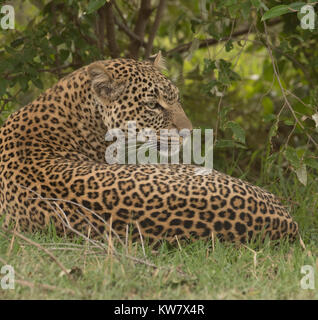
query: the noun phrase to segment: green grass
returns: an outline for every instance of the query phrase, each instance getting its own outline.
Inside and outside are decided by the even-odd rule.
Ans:
[[[72,269],[72,279],[68,278],[57,263],[51,260],[45,252],[20,240],[15,239],[12,250],[9,250],[11,239],[1,240],[1,255],[5,261],[15,267],[17,283],[14,290],[0,290],[0,299],[318,299],[318,290],[301,290],[300,283],[302,275],[300,271],[302,265],[316,265],[317,247],[309,246],[313,256],[309,257],[302,249],[299,244],[292,245],[285,243],[278,247],[273,247],[268,244],[257,250],[245,247],[237,247],[227,244],[215,243],[214,250],[205,243],[197,242],[182,248],[176,248],[172,249],[164,246],[157,252],[146,251],[147,260],[143,255],[140,245],[132,245],[130,254],[142,261],[146,260],[155,265],[156,268],[143,263],[137,263],[126,256],[124,251],[122,257],[118,259],[113,256],[107,256],[104,252],[90,248],[84,244],[76,244],[69,242],[63,242],[54,243],[42,237],[39,241],[54,254],[55,258],[68,269]],[[50,285],[55,287],[46,289],[45,285]],[[21,279],[28,283],[20,283]],[[30,289],[29,285],[35,286]]]
[[[299,224],[301,234],[308,250],[303,250],[298,241],[293,244],[283,242],[276,246],[268,242],[258,247],[251,245],[237,247],[231,244],[216,243],[199,241],[191,244],[174,247],[164,244],[155,251],[146,245],[144,251],[141,244],[115,245],[119,256],[112,255],[107,247],[107,243],[103,245],[105,249],[97,248],[91,243],[78,239],[65,239],[56,237],[52,231],[46,234],[25,235],[43,247],[39,248],[10,233],[0,232],[0,266],[7,264],[14,266],[16,282],[14,290],[0,290],[0,299],[318,299],[318,240],[317,197],[318,183],[314,178],[310,178],[307,187],[302,186],[291,177],[282,188],[277,184],[269,186],[272,191],[284,198],[288,195],[292,201],[292,213]],[[300,281],[303,276],[300,269],[304,265],[312,265],[315,269],[316,281],[315,290],[305,290],[301,288]],[[70,279],[62,270],[61,264],[68,270],[72,270]],[[47,248],[54,256],[54,260],[42,249]]]

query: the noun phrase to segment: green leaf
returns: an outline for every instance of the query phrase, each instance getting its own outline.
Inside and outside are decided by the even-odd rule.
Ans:
[[[4,45],[6,52],[7,50],[7,53],[11,55],[15,55],[16,54],[16,50],[14,50],[14,49],[10,47],[5,45],[5,47]]]
[[[226,124],[226,127],[231,129],[232,130],[234,139],[241,143],[245,144],[245,133],[244,131],[238,123],[231,121]]]
[[[100,8],[107,2],[109,1],[103,0],[91,0],[88,5],[86,13],[89,14],[90,14],[96,11]]]
[[[266,12],[265,13],[262,18],[261,20],[264,21],[268,19],[280,16],[289,12],[289,9],[287,5],[280,5],[273,7]]]
[[[225,124],[227,114],[231,111],[232,107],[228,106],[224,106],[226,107],[222,107],[219,114],[220,126],[221,129],[224,130],[225,130],[226,122]]]
[[[318,113],[314,113],[316,114],[312,115],[312,119],[314,120],[316,128],[318,127]]]
[[[318,170],[318,160],[313,158],[309,158],[304,161],[307,166]]]
[[[258,10],[262,8],[266,11],[269,10],[267,6],[260,0],[251,0],[252,5],[258,9]]]
[[[25,77],[22,76],[18,78],[18,81],[23,92],[27,91],[28,87],[29,89],[28,83],[28,79]]]
[[[224,2],[224,6],[226,6],[230,7],[236,4],[237,4],[237,0],[227,0]]]
[[[269,134],[269,138],[271,142],[271,138],[275,136],[276,136],[278,129],[278,124],[276,120],[275,122],[270,129]]]
[[[289,146],[286,148],[285,155],[286,159],[289,161],[292,166],[296,169],[300,168],[301,163],[300,162],[299,157],[298,159],[297,153],[295,149]]]
[[[191,27],[191,29],[192,33],[196,33],[196,29],[198,25],[199,27],[202,23],[202,21],[198,19],[193,19],[190,21]]]
[[[218,88],[217,88],[219,84],[220,83],[216,80],[212,80],[207,83],[203,85],[201,90],[205,93],[211,95],[215,94]]]
[[[7,84],[6,80],[2,78],[0,78],[0,96],[1,96],[6,92]]]
[[[230,40],[226,42],[225,48],[226,52],[228,52],[232,50],[234,46],[233,47],[233,43],[232,40]]]
[[[55,35],[50,38],[50,42],[55,46],[57,46],[65,42],[65,38],[64,40],[63,36],[59,35]]]
[[[234,71],[231,68],[231,63],[224,60],[225,59],[221,59],[216,62],[216,65],[219,71],[219,73],[218,77],[220,82],[226,85],[230,85],[232,80],[233,81],[239,80],[241,79],[239,75]]]
[[[25,47],[23,53],[23,57],[22,61],[32,61],[36,55],[37,53],[35,48],[29,47]]]
[[[295,11],[299,11],[302,6],[306,4],[305,2],[296,2],[288,5],[280,5],[270,8],[263,16],[261,20],[264,21],[268,19],[284,15],[284,14],[291,13]]]
[[[247,1],[241,4],[241,12],[243,19],[248,19],[251,13],[251,5],[250,1]]]
[[[22,44],[24,42],[24,38],[22,37],[23,38],[19,38],[11,42],[11,47],[15,48]]]
[[[288,126],[293,126],[295,123],[293,120],[287,119],[285,121],[284,119],[284,124]]]
[[[263,116],[265,117],[263,118],[264,122],[271,122],[276,119],[276,115],[274,114],[268,114]]]
[[[211,75],[213,74],[213,70],[215,70],[216,69],[215,60],[206,59],[205,57],[204,62],[203,76],[204,75]]]
[[[70,51],[70,50],[61,49],[59,52],[62,63],[63,62],[69,57]]]
[[[246,149],[246,147],[232,140],[228,140],[222,139],[223,140],[218,140],[215,145],[215,148],[231,148],[238,147],[236,148]]]
[[[264,112],[264,116],[265,115],[273,114],[274,110],[274,105],[272,99],[267,96],[265,96],[262,101],[263,108]]]
[[[37,88],[42,89],[43,89],[43,85],[42,81],[38,78],[34,78],[30,80],[32,81],[32,82]]]
[[[305,2],[293,2],[295,3],[291,3],[289,6],[288,4],[289,8],[290,8],[294,10],[300,11],[301,7],[302,7],[308,3]]]
[[[302,184],[306,186],[307,184],[307,173],[306,166],[307,165],[303,164],[297,169],[296,170],[296,174],[298,179]]]

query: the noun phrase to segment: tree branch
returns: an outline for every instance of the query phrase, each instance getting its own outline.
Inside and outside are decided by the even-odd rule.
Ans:
[[[53,73],[53,74],[57,72],[57,71],[61,71],[65,69],[71,68],[76,69],[74,68],[78,68],[82,66],[79,64],[71,63],[67,65],[61,65],[57,67],[49,69],[39,69],[38,72],[44,72]]]
[[[94,39],[89,36],[84,34],[81,30],[80,25],[77,18],[75,19],[75,23],[78,29],[78,31],[82,38],[89,44],[95,46],[97,46],[97,42],[94,40],[96,39]]]
[[[125,23],[119,21],[119,20],[114,14],[114,21],[117,26],[129,36],[132,40],[138,41],[142,44],[141,45],[145,47],[146,45],[146,43],[141,39],[131,30],[129,28]]]
[[[302,71],[308,82],[310,82],[310,76],[306,69],[306,66],[304,65],[299,61],[291,55],[285,52],[279,48],[272,45],[268,43],[272,50],[277,52],[288,59],[289,60],[297,67]],[[260,44],[263,44],[263,42],[257,40],[253,40],[252,42]]]
[[[106,27],[107,39],[111,57],[115,58],[119,57],[119,49],[116,40],[116,34],[114,22],[114,16],[111,2],[108,2],[103,9],[105,10],[105,21]]]
[[[122,12],[118,6],[116,2],[116,0],[113,0],[111,1],[121,19],[123,23],[123,24],[127,26],[126,20]]]
[[[266,36],[266,48],[267,50],[272,63],[273,70],[278,83],[282,93],[282,95],[286,105],[287,105],[295,120],[302,130],[305,130],[305,128],[297,117],[294,110],[289,101],[286,95],[286,90],[284,87],[280,78],[279,71],[276,60],[274,58],[271,47],[269,39],[268,28],[268,26],[265,21],[263,21],[265,34]],[[310,141],[314,144],[316,148],[318,147],[318,143],[305,131],[305,133],[309,141]]]
[[[152,1],[148,0],[141,0],[141,5],[139,10],[134,32],[140,39],[144,39],[145,31],[148,19],[152,11],[150,6]],[[141,45],[140,41],[134,40],[131,43],[129,50],[129,56],[132,58],[137,59],[138,57],[139,50]]]
[[[98,16],[97,17],[96,27],[98,42],[98,46],[101,53],[105,52],[104,51],[104,43],[105,35],[104,31],[105,25],[105,8],[104,6],[100,8],[99,8],[97,12]]]
[[[219,40],[213,38],[199,41],[199,44],[198,48],[203,48],[217,44],[221,41],[228,41],[229,39],[241,36],[249,32],[250,28],[250,26],[247,27],[241,30],[234,32],[230,37],[226,37]],[[166,56],[170,56],[177,53],[182,53],[186,51],[191,47],[192,43],[192,41],[178,46],[166,52]],[[278,24],[283,21],[280,19],[274,19],[268,23],[268,26],[273,26]]]
[[[160,24],[166,4],[166,0],[160,0],[155,19],[154,23],[151,29],[146,47],[145,52],[145,58],[148,58],[150,55],[153,47],[153,43],[155,36]]]

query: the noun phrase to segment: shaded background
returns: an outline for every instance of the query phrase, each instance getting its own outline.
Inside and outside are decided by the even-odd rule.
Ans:
[[[318,161],[318,36],[318,6],[316,5],[316,25],[314,30],[303,30],[300,26],[301,15],[299,11],[304,2],[265,0],[133,0],[129,1],[117,0],[64,0],[1,1],[15,7],[15,30],[0,30],[0,126],[9,114],[31,101],[42,91],[70,72],[95,60],[122,57],[144,59],[161,50],[167,62],[167,70],[163,72],[180,88],[184,108],[195,127],[213,128],[215,135],[214,168],[264,186],[280,195],[285,203],[293,205],[294,192],[301,192],[316,200],[310,212],[318,211],[318,183],[317,179]]]

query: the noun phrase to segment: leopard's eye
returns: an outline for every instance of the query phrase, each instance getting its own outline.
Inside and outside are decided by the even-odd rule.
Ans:
[[[146,106],[152,109],[154,109],[156,105],[156,102],[154,101],[149,101],[151,102],[147,102]]]
[[[151,109],[156,109],[161,108],[161,105],[158,103],[154,101],[149,101],[151,102],[147,102],[146,105],[148,107]]]

